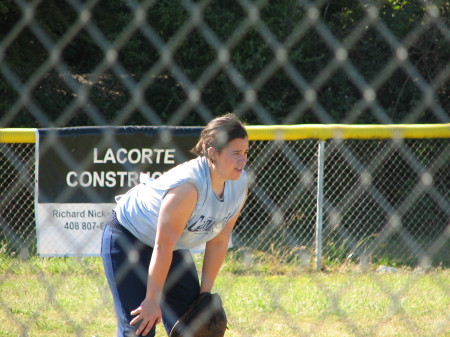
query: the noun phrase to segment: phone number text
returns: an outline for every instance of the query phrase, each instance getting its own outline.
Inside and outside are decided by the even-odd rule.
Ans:
[[[64,227],[64,229],[69,230],[102,230],[105,228],[106,224],[103,222],[98,222],[100,223],[94,222],[80,222],[72,221],[70,222],[65,222]]]

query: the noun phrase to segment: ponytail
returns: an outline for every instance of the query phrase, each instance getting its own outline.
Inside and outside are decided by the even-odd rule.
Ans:
[[[239,138],[247,138],[248,135],[244,125],[235,114],[231,113],[218,117],[210,121],[202,131],[199,139],[196,145],[192,148],[190,152],[198,156],[203,156],[208,158],[208,148],[213,147],[215,150],[219,151],[226,147],[230,141]]]

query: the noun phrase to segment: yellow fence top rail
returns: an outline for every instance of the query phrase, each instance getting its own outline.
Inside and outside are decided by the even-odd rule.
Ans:
[[[36,143],[36,133],[37,129],[29,128],[2,128],[0,131],[0,143]]]
[[[306,124],[304,125],[278,125],[256,126],[246,126],[250,140],[288,140],[311,139],[319,139],[323,140],[335,138],[340,139],[368,139],[423,138],[450,138],[450,124],[401,124],[379,125],[357,125],[335,124]],[[0,143],[36,143],[36,137],[37,129],[27,128],[4,128],[0,130]]]
[[[246,126],[250,140],[287,140],[310,139],[320,139],[322,140],[335,138],[342,139],[367,139],[412,138],[450,138],[450,124],[401,124],[379,125],[356,125],[334,124],[307,124],[303,125],[283,125],[261,126]]]

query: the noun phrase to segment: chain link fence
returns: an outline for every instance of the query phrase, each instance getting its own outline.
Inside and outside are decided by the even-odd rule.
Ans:
[[[446,207],[449,199],[448,178],[448,139],[408,139],[398,144],[394,141],[384,140],[347,140],[343,142],[329,141],[325,144],[323,223],[324,258],[328,261],[360,260],[362,256],[377,260],[388,259],[392,263],[412,265],[423,264],[449,264],[447,250],[442,254],[447,238],[449,213]],[[318,140],[300,140],[296,141],[252,141],[250,162],[248,169],[252,181],[247,204],[235,231],[234,243],[238,247],[246,247],[262,251],[276,251],[281,259],[290,258],[301,250],[312,259],[316,248],[317,206]],[[1,178],[2,184],[2,250],[8,254],[26,256],[36,253],[36,235],[34,226],[35,164],[35,144],[2,144]],[[402,222],[393,227],[387,225],[397,218]]]
[[[234,111],[250,123],[263,125],[326,123],[366,124],[419,123],[450,123],[450,3],[446,1],[264,1],[125,1],[44,1],[0,0],[0,126],[49,128],[70,126],[171,125],[202,125],[225,111]],[[450,265],[450,138],[344,139],[338,134],[325,140],[312,139],[286,140],[275,132],[274,140],[252,140],[247,170],[250,178],[248,201],[233,234],[234,250],[243,254],[246,269],[261,255],[274,257],[275,263],[301,266],[301,272],[285,287],[256,274],[261,297],[252,302],[258,320],[271,322],[271,332],[259,331],[236,311],[230,313],[233,336],[450,336],[450,285],[446,277],[431,270],[447,270]],[[33,260],[36,254],[35,205],[35,144],[0,143],[0,292],[0,336],[51,336],[55,326],[49,323],[56,310],[67,329],[57,335],[93,335],[104,323],[98,318],[113,315],[105,281],[94,266],[81,259],[63,259],[53,272],[62,278],[49,277],[47,259]],[[31,279],[38,278],[39,291],[46,295],[22,310],[21,299],[7,291],[10,282],[19,289],[21,272]],[[338,286],[321,274],[309,272],[318,269],[341,271],[348,265],[367,272],[370,288],[360,289],[358,275]],[[424,300],[418,319],[409,308],[413,290],[428,282],[439,290],[428,297],[435,299],[436,308]],[[87,317],[69,307],[64,277],[86,289],[77,294],[90,304]],[[303,307],[291,309],[282,295],[298,280],[316,297],[310,301],[295,293],[291,296]],[[380,265],[380,271],[405,270],[412,275],[405,282],[370,272]],[[370,315],[368,328],[353,311],[360,307],[380,314]],[[363,294],[387,300],[379,308]],[[232,293],[237,287],[218,285],[220,291]],[[326,308],[316,309],[315,303],[327,302]],[[347,299],[355,298],[354,307],[347,307]],[[114,322],[103,330],[114,332]],[[85,276],[72,281],[78,271]],[[270,314],[277,317],[277,322],[269,321]],[[308,307],[316,311],[308,317]]]
[[[30,253],[35,252],[35,242],[36,238],[34,225],[35,221],[34,211],[35,153],[35,144],[0,144],[0,168],[1,196],[0,200],[1,206],[1,246],[2,254],[20,255],[22,257],[27,257]]]
[[[325,163],[325,190],[327,201],[325,212],[326,233],[325,254],[327,259],[339,258],[339,254],[346,254],[341,259],[375,258],[377,262],[387,259],[394,263],[399,261],[428,268],[432,259],[437,259],[437,264],[444,262],[448,255],[445,251],[441,251],[443,242],[438,243],[438,238],[444,236],[448,226],[448,211],[442,207],[449,201],[448,178],[448,160],[441,161],[441,154],[447,152],[449,144],[447,140],[405,140],[400,144],[390,141],[349,141],[345,147],[333,141],[329,146]],[[336,181],[340,182],[337,188]]]

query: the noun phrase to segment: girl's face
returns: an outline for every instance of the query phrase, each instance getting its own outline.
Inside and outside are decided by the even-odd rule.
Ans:
[[[227,180],[237,180],[240,176],[245,167],[247,160],[249,145],[248,138],[236,138],[228,143],[226,147],[220,151],[214,151],[214,167],[216,172],[222,179]]]

